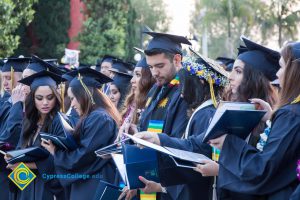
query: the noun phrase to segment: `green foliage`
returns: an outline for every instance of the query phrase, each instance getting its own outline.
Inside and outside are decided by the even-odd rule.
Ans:
[[[70,26],[70,7],[69,0],[49,0],[45,1],[41,1],[34,6],[35,12],[34,19],[29,27],[24,25],[19,28],[19,32],[20,32],[22,36],[21,43],[19,47],[16,52],[18,54],[28,55],[29,54],[34,54],[38,55],[43,58],[60,58],[64,53],[64,47],[68,44],[69,40],[68,35],[68,30]],[[28,35],[28,30],[33,34],[30,38]],[[32,39],[36,40],[36,44],[32,43]]]
[[[260,23],[260,29],[264,40],[268,38],[271,35],[277,35],[278,46],[282,46],[283,42],[291,40],[297,40],[296,36],[299,30],[298,31],[300,16],[300,11],[299,6],[294,6],[300,3],[298,0],[271,0],[270,3],[265,6],[263,14],[259,17]]]
[[[7,57],[12,55],[14,51],[18,46],[20,37],[15,33],[16,30],[23,21],[26,25],[32,21],[34,13],[32,6],[37,0],[1,0],[0,3],[0,48],[0,57]]]
[[[137,46],[141,47],[143,40],[141,33],[142,26],[147,25],[154,30],[166,30],[168,22],[164,9],[162,0],[145,0],[141,1],[137,0],[84,0],[87,8],[85,12],[86,16],[86,20],[84,23],[84,27],[78,38],[80,42],[80,60],[83,62],[95,63],[96,59],[106,54],[109,54],[117,56],[126,60],[132,60],[135,53],[132,47]]]
[[[202,0],[201,2],[197,2],[197,5],[194,19],[192,22],[194,26],[194,30],[193,30],[196,34],[201,36],[204,33],[201,31],[207,28],[209,37],[209,45],[208,43],[209,51],[209,56],[213,58],[220,56],[224,56],[233,57],[236,53],[235,47],[237,47],[239,43],[239,39],[240,35],[251,35],[252,28],[257,21],[257,16],[261,15],[261,8],[263,4],[261,1],[257,0]]]
[[[127,20],[126,16],[128,9],[126,5],[126,0],[114,1],[116,0],[83,0],[86,5],[86,20],[84,23],[83,31],[79,34],[78,39],[80,42],[80,58],[81,62],[95,63],[96,59],[106,54],[114,55],[120,57],[125,57],[125,50],[126,30]]]

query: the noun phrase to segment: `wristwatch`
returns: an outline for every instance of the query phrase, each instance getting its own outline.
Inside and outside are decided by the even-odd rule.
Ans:
[[[161,192],[163,193],[167,193],[167,191],[165,187],[161,187]]]

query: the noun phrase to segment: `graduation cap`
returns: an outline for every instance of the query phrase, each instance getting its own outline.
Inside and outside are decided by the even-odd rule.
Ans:
[[[69,87],[83,87],[86,92],[89,96],[93,105],[95,102],[93,98],[91,93],[87,87],[100,88],[102,85],[103,84],[113,81],[112,79],[103,74],[102,73],[90,68],[80,68],[76,70],[68,73],[67,74],[67,75],[75,77],[70,81]]]
[[[293,43],[292,44],[292,52],[295,60],[298,59],[300,59],[300,42],[295,42]]]
[[[2,72],[23,72],[24,69],[29,65],[31,58],[25,57],[21,58],[8,58],[6,62],[4,64],[2,68]]]
[[[107,62],[112,63],[114,59],[118,59],[114,56],[108,55],[104,55],[100,63],[99,62],[100,66],[103,62]]]
[[[28,85],[33,90],[40,86],[48,86],[55,87],[62,82],[66,80],[65,79],[61,77],[61,76],[49,71],[44,70],[44,71],[39,72],[27,77],[23,79],[19,80],[19,82],[25,85]]]
[[[224,69],[227,71],[231,71],[234,63],[235,61],[234,59],[225,57],[218,57],[217,56],[216,61],[220,62],[218,63],[221,64],[225,65],[226,68]]]
[[[159,49],[167,51],[171,53],[180,54],[182,54],[182,48],[181,44],[184,44],[191,45],[190,41],[185,37],[181,36],[163,33],[153,32],[145,31],[147,32],[142,32],[154,37],[150,41],[145,51],[146,55],[149,51],[156,49]]]
[[[128,90],[129,84],[130,86],[130,81],[132,77],[132,76],[125,75],[123,74],[118,74],[118,73],[114,76],[112,84],[116,85],[118,89],[119,89],[122,96],[125,95]]]
[[[64,73],[61,70],[54,65],[53,65],[49,62],[38,57],[34,55],[33,54],[30,64],[25,68],[32,70],[36,72],[40,72],[45,70],[50,71],[56,74],[62,75]],[[48,58],[47,60],[49,60]]]
[[[190,58],[183,62],[183,69],[187,70],[189,73],[198,77],[203,80],[207,81],[209,83],[210,87],[211,98],[215,107],[217,106],[217,103],[216,98],[214,92],[213,85],[225,87],[227,85],[228,81],[227,76],[228,78],[228,74],[219,64],[219,63],[209,58],[205,57],[200,54],[196,52],[191,48],[190,47],[190,51],[196,56],[196,59]]]
[[[148,68],[149,66],[146,61],[146,59],[144,55],[144,50],[141,49],[136,47],[133,47],[135,50],[142,54],[143,54],[142,58],[139,60],[135,66],[136,67]]]
[[[130,76],[130,77],[132,76],[133,66],[131,63],[128,63],[123,61],[119,59],[114,59],[112,63],[112,68],[108,70],[119,74],[122,74],[126,76]]]
[[[245,47],[241,46],[239,48],[239,53],[237,59],[238,59],[246,63],[251,67],[262,72],[270,81],[272,81],[276,79],[276,72],[279,70],[280,66],[279,64],[280,54],[279,52],[268,48],[254,42],[250,40],[243,36],[241,36],[241,40],[245,43]]]

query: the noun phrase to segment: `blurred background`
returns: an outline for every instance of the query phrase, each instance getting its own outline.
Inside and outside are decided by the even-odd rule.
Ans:
[[[186,36],[192,41],[194,48],[203,54],[212,58],[220,56],[235,58],[240,35],[244,35],[258,42],[278,50],[285,41],[299,40],[300,16],[300,0],[294,0],[6,0],[0,2],[0,57],[35,54],[43,58],[61,58],[64,54],[66,48],[80,50],[80,62],[94,63],[105,54],[115,55],[126,60],[133,60],[135,53],[132,47],[144,48],[149,38],[143,35],[141,31],[152,30],[160,32],[166,32]]]

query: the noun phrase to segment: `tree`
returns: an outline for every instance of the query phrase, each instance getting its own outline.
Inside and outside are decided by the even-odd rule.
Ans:
[[[194,26],[194,32],[199,35],[202,35],[202,30],[207,29],[209,36],[209,53],[210,57],[225,56],[232,57],[235,55],[234,51],[234,47],[238,46],[239,40],[240,35],[244,34],[249,35],[251,29],[254,25],[257,20],[256,16],[261,16],[261,9],[263,2],[256,0],[201,0],[196,3],[196,8],[194,16],[194,20],[192,22]]]
[[[11,56],[16,48],[18,47],[20,38],[15,32],[23,21],[26,25],[32,21],[34,13],[32,6],[38,0],[5,0],[0,2],[0,44],[1,48],[0,49],[0,57],[6,57]]]
[[[86,21],[84,23],[82,32],[78,35],[78,40],[80,43],[79,50],[80,48],[80,58],[81,62],[95,63],[96,59],[106,54],[114,55],[120,57],[125,57],[125,50],[126,30],[127,20],[126,16],[128,7],[126,5],[127,0],[122,0],[118,1],[112,0],[83,0],[86,6],[86,10],[84,12],[86,17]]]
[[[70,4],[69,0],[49,0],[45,1],[41,1],[37,4],[34,5],[35,14],[34,19],[27,27],[25,23],[20,27],[18,31],[22,37],[21,39],[21,43],[16,51],[17,54],[21,54],[25,55],[34,54],[38,55],[43,58],[57,58],[61,57],[64,53],[64,47],[68,44],[69,40],[68,35],[68,30],[70,26]]]
[[[269,5],[265,6],[263,14],[260,18],[261,29],[260,29],[264,40],[268,38],[271,35],[277,35],[277,39],[279,47],[283,45],[283,41],[290,40],[296,40],[296,36],[298,32],[298,29],[300,17],[300,8],[296,6],[300,2],[297,0],[271,0]]]

